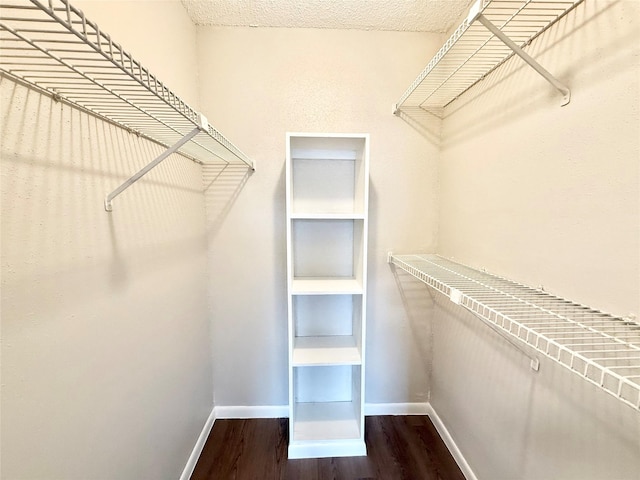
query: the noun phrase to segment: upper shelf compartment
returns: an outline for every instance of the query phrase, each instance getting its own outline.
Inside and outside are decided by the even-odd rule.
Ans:
[[[290,198],[291,218],[305,219],[364,219],[367,199],[367,184],[368,172],[365,160],[368,146],[366,134],[345,135],[337,134],[321,134],[287,133],[287,148],[291,161],[287,174],[291,181]]]
[[[181,154],[202,163],[222,163],[245,164],[253,170],[255,163],[208,123],[201,114],[191,108],[110,37],[80,11],[69,4],[67,0],[50,0],[43,2],[36,0],[2,0],[0,7],[0,69],[32,85],[49,92],[57,99],[61,98],[77,106],[136,133],[166,146],[174,145]]]
[[[394,115],[403,107],[421,107],[434,113],[438,112],[514,55],[518,55],[556,88],[563,96],[562,106],[569,102],[570,94],[569,89],[557,80],[522,49],[576,6],[584,0],[477,0],[472,6],[466,18],[404,93],[394,107]]]

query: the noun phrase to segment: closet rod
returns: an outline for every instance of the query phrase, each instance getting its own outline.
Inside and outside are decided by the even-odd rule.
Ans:
[[[515,349],[530,360],[530,369],[538,373],[540,366],[539,358],[529,354],[519,343],[514,340],[513,336],[506,333],[499,328],[494,324],[478,314],[471,309],[464,305],[458,304],[481,321],[488,327],[501,337]]]

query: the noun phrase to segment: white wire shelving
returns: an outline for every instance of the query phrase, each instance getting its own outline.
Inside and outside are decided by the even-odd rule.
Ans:
[[[110,194],[105,201],[105,208],[110,211],[113,198],[175,151],[199,163],[243,164],[254,171],[254,162],[207,122],[204,116],[189,106],[97,25],[66,0],[0,0],[0,70],[52,95],[55,100],[62,100],[164,146],[169,149]]]
[[[570,102],[570,90],[523,50],[536,38],[584,0],[475,0],[467,16],[405,92],[394,106],[394,113],[398,114],[402,107],[421,107],[433,113],[437,113],[513,56],[518,55],[558,90],[562,95],[562,106]]]
[[[640,324],[634,320],[613,316],[527,286],[481,271],[454,262],[436,255],[394,255],[390,253],[388,262],[407,272],[449,298],[453,302],[467,309],[510,338],[527,345],[534,351],[547,357],[640,412]]]

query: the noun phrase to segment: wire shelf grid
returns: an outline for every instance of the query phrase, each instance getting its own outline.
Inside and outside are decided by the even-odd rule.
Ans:
[[[514,55],[513,50],[472,17],[467,17],[453,33],[396,103],[396,112],[402,107],[420,107],[433,112],[438,112],[484,78]],[[474,8],[521,48],[526,46],[584,0],[478,0]]]
[[[407,272],[496,327],[502,332],[520,341],[632,407],[640,412],[640,323],[627,318],[617,317],[506,279],[459,264],[436,255],[390,255],[390,263]]]
[[[167,147],[176,143],[196,127],[202,127],[203,131],[179,149],[180,153],[201,163],[223,163],[244,164],[253,169],[254,163],[210,124],[202,125],[200,114],[189,106],[93,22],[86,18],[82,11],[70,5],[67,0],[1,0],[0,5],[0,70],[52,95],[56,99],[61,99]]]

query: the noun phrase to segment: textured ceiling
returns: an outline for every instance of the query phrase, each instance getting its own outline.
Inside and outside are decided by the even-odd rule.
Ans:
[[[277,27],[351,29],[432,32],[442,33],[449,29],[468,7],[473,0],[285,0],[181,0],[191,18],[196,25]]]

